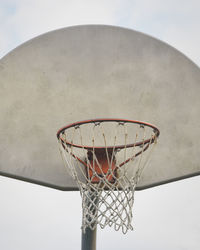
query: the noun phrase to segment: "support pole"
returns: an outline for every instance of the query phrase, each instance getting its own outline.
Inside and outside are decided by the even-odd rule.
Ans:
[[[96,234],[97,228],[96,226],[93,230],[89,227],[87,227],[84,232],[82,228],[82,244],[81,242],[82,248],[80,249],[85,250],[96,250]],[[96,191],[92,190],[88,190],[87,197],[88,197],[88,201],[85,201],[85,206],[87,206],[89,210],[91,210],[94,215],[97,211],[96,206],[98,203],[98,197],[99,193]],[[89,215],[85,215],[88,216],[88,220],[91,220],[91,218]],[[93,225],[94,227],[94,224]]]
[[[85,250],[96,250],[96,228],[93,230],[89,229],[91,228],[86,228],[85,233],[82,231],[82,248],[80,249]]]

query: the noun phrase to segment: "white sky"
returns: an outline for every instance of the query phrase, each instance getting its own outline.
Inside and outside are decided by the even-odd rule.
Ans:
[[[131,28],[148,34],[158,38],[177,48],[200,66],[200,34],[199,30],[200,18],[200,1],[190,0],[163,1],[159,0],[139,0],[135,1],[121,0],[103,0],[99,1],[91,0],[59,0],[55,1],[49,0],[0,0],[0,57],[22,43],[38,35],[54,29],[80,24],[108,24]],[[0,216],[0,250],[31,250],[80,249],[81,202],[78,192],[63,192],[6,178],[0,176],[0,195],[1,199]],[[200,193],[200,176],[185,180],[136,193],[134,212],[134,231],[124,235],[111,229],[98,230],[97,241],[97,249],[109,249],[166,250],[200,250]]]

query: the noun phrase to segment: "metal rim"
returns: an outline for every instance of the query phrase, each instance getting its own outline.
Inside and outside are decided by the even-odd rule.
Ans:
[[[62,133],[66,130],[72,127],[78,128],[81,125],[89,123],[93,123],[98,125],[98,123],[109,122],[129,123],[140,124],[138,125],[149,127],[153,129],[155,134],[153,138],[150,138],[146,140],[131,144],[124,145],[110,146],[106,147],[108,149],[113,149],[113,146],[116,150],[118,149],[122,149],[126,147],[126,148],[144,145],[148,143],[152,143],[156,140],[155,139],[159,137],[160,133],[159,129],[155,126],[149,123],[139,121],[135,120],[122,119],[114,118],[101,118],[97,119],[92,119],[88,120],[80,121],[73,123],[67,125],[58,130],[57,135],[58,140],[60,139],[62,142],[63,143],[67,145],[79,148],[83,148],[88,150],[99,149],[104,149],[105,147],[100,147],[86,146],[88,145],[83,146],[78,144],[75,144],[63,139],[61,136]]]

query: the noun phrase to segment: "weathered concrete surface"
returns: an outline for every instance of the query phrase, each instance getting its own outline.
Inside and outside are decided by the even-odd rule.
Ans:
[[[0,174],[45,185],[64,190],[77,189],[76,185],[66,172],[59,154],[56,133],[59,128],[71,122],[93,118],[106,117],[110,118],[115,117],[146,121],[156,125],[162,131],[150,165],[146,168],[138,185],[138,189],[146,188],[186,177],[200,174],[200,97],[200,69],[192,62],[182,54],[165,43],[143,34],[130,30],[117,27],[93,25],[72,27],[51,32],[29,41],[11,52],[0,60]]]

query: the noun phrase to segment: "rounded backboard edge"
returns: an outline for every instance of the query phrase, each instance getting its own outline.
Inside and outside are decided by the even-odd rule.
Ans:
[[[105,27],[116,28],[129,31],[131,32],[135,31],[134,32],[144,36],[148,38],[153,39],[164,45],[165,45],[177,52],[181,55],[186,59],[192,63],[198,68],[200,67],[191,59],[183,53],[183,52],[164,41],[146,33],[140,31],[125,27],[121,26],[112,25],[100,24],[84,24],[80,25],[68,26],[63,28],[51,30],[47,32],[41,34],[37,36],[31,38],[26,41],[23,42],[12,49],[5,54],[1,57],[0,56],[0,61],[6,57],[10,54],[14,52],[22,47],[22,48],[30,43],[31,43],[36,40],[39,39],[44,36],[55,32],[59,32],[63,31],[67,29],[71,29],[85,27]]]

